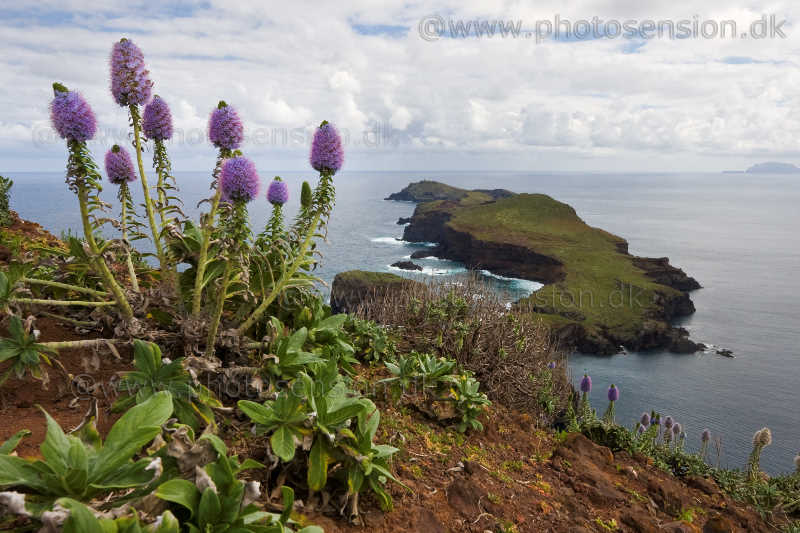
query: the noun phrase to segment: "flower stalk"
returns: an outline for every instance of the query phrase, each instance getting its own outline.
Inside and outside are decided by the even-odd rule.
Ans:
[[[283,271],[281,276],[270,293],[242,324],[237,330],[238,334],[243,335],[260,319],[269,306],[277,296],[281,294],[286,286],[296,273],[299,268],[304,262],[309,247],[314,236],[321,217],[321,213],[317,213],[312,220],[306,235],[294,260],[288,270]]]
[[[86,183],[81,179],[77,179],[76,184],[82,224],[84,232],[84,237],[92,254],[92,260],[108,291],[112,293],[123,317],[128,321],[134,317],[133,310],[125,295],[123,290],[117,282],[104,260],[93,234],[88,205],[89,195]],[[71,141],[70,146],[72,154],[80,154],[85,146],[81,147],[77,141]]]
[[[152,198],[150,194],[146,173],[145,174],[142,153],[142,145],[141,118],[137,104],[130,104],[128,107],[134,135],[134,144],[138,169],[142,185],[145,209],[152,235],[152,238],[161,270],[167,272],[167,265],[161,240],[159,228],[156,222]]]
[[[126,249],[126,263],[132,288],[135,293],[140,291],[137,277],[132,258],[131,248],[129,243],[127,230],[128,224],[128,205],[132,203],[131,195],[127,183],[121,183],[119,190],[119,199],[121,203],[121,227],[122,239]]]
[[[223,160],[231,156],[231,150],[224,148],[220,148],[216,166],[213,175],[213,185],[215,192],[211,199],[211,206],[208,214],[201,216],[202,239],[198,259],[194,285],[192,305],[192,313],[195,317],[199,317],[202,307],[202,296],[204,284],[204,280],[208,259],[208,253],[215,224],[215,219],[221,198],[222,192],[219,181],[219,175]]]

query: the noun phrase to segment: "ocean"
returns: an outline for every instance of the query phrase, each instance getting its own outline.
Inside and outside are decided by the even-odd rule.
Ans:
[[[421,179],[433,179],[464,188],[505,188],[517,192],[542,192],[573,206],[586,222],[626,238],[634,255],[670,258],[671,263],[697,279],[704,287],[691,295],[698,312],[682,321],[694,340],[734,351],[734,360],[709,353],[679,355],[662,352],[632,353],[607,357],[573,354],[569,362],[575,382],[587,371],[595,383],[591,398],[599,413],[606,409],[605,390],[613,382],[620,390],[616,420],[631,427],[643,412],[654,409],[677,420],[685,427],[688,448],[698,448],[701,432],[707,428],[722,439],[722,466],[744,468],[754,432],[764,426],[771,427],[774,442],[762,455],[762,468],[771,473],[793,471],[792,459],[800,450],[800,416],[797,411],[800,376],[800,212],[800,178],[794,175],[656,173],[638,174],[479,172],[343,172],[336,176],[337,204],[331,219],[327,243],[320,247],[325,259],[318,275],[329,284],[337,272],[353,269],[391,271],[422,279],[466,276],[463,264],[433,259],[415,261],[425,268],[422,274],[401,273],[389,265],[432,243],[400,243],[403,227],[395,222],[413,212],[414,204],[384,201],[385,196]],[[38,222],[57,235],[63,231],[80,232],[80,221],[75,198],[64,185],[62,173],[2,173],[15,180],[11,205],[22,217]],[[176,173],[187,213],[197,213],[196,204],[208,194],[210,173]],[[537,283],[481,274],[509,302],[540,288]],[[264,182],[277,173],[289,183],[292,197],[286,207],[289,216],[296,211],[301,180],[315,181],[313,172],[261,172]],[[250,216],[257,230],[268,220],[270,206],[263,197],[250,206]],[[103,196],[110,202],[115,195],[109,184]],[[141,189],[134,183],[135,197],[140,197]]]

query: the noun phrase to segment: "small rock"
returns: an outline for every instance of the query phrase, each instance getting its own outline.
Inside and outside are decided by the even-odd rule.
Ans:
[[[661,531],[672,533],[700,533],[700,529],[696,526],[687,522],[679,521],[663,524],[661,527]]]
[[[710,479],[704,478],[700,476],[692,476],[687,479],[687,485],[691,487],[695,488],[701,491],[710,496],[716,495],[720,493],[720,490],[714,481]]]
[[[631,466],[627,466],[623,469],[626,474],[635,479],[638,479],[638,472]]]
[[[657,533],[659,528],[652,518],[644,512],[636,509],[627,509],[620,517],[620,521],[634,530],[640,533]]]
[[[738,530],[729,519],[716,512],[705,524],[702,531],[704,533],[734,533]]]
[[[422,271],[423,269],[421,266],[416,264],[411,261],[397,261],[390,266],[394,267],[399,268],[403,270],[418,271]]]
[[[463,479],[456,479],[450,485],[447,490],[447,500],[451,507],[465,517],[474,519],[480,512],[479,504],[480,496],[480,489],[471,483]]]

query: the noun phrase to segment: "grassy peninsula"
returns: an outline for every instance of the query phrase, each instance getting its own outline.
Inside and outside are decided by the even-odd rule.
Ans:
[[[692,313],[694,308],[687,291],[700,287],[697,282],[669,264],[666,258],[652,259],[633,256],[628,253],[628,244],[623,238],[586,224],[572,207],[543,194],[499,194],[495,191],[467,191],[436,182],[429,181],[412,184],[399,194],[403,198],[420,202],[405,230],[404,239],[410,241],[428,241],[440,243],[433,255],[461,261],[471,268],[487,269],[498,274],[543,282],[546,286],[517,304],[527,306],[566,340],[586,352],[615,353],[621,345],[631,349],[669,348],[678,351],[693,351],[698,347],[686,338],[685,332],[670,325],[672,318]]]

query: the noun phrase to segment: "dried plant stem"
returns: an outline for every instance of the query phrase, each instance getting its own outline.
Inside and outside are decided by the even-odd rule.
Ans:
[[[47,299],[21,298],[13,298],[9,300],[12,303],[38,305],[61,306],[99,307],[117,305],[117,301],[105,301],[101,302],[89,301],[53,300]]]
[[[37,343],[41,346],[55,350],[78,348],[88,348],[128,342],[122,339],[88,339],[84,340],[64,341],[60,341]]]
[[[87,321],[83,321],[45,311],[41,311],[40,314],[43,316],[49,317],[62,322],[74,325],[80,327],[93,327],[97,326],[97,322]]]
[[[90,288],[54,281],[23,277],[19,281],[23,283],[47,286],[89,294],[101,298],[109,297],[109,292],[95,290]]]
[[[216,304],[207,336],[205,355],[207,357],[213,357],[215,350],[216,337],[224,307],[225,301],[231,274],[233,269],[230,258],[226,263],[219,292],[217,296]]]

